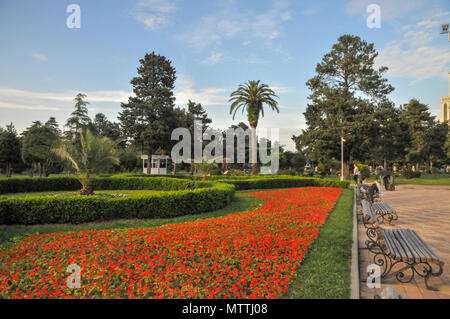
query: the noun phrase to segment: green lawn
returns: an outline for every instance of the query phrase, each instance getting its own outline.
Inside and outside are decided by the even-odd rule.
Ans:
[[[337,202],[335,207],[329,216],[319,235],[308,251],[288,292],[283,298],[302,299],[341,299],[350,297],[351,251],[352,244],[353,216],[353,189],[344,189]]]
[[[450,175],[446,174],[421,174],[423,175],[419,178],[407,179],[403,177],[399,177],[395,178],[395,184],[404,184],[425,185],[443,185],[450,186]]]
[[[422,174],[420,178],[407,179],[401,176],[395,178],[395,184],[399,185],[401,184],[424,185],[439,185],[450,186],[450,174]],[[337,180],[341,177],[334,175],[330,176],[326,176],[325,178],[330,179]],[[370,182],[374,182],[376,179],[372,176],[367,180]],[[353,183],[353,179],[350,181]]]
[[[95,222],[77,225],[69,224],[30,225],[0,225],[0,244],[5,243],[13,239],[16,240],[37,233],[48,233],[65,232],[87,230],[125,229],[142,228],[146,228],[162,226],[168,224],[182,223],[195,220],[222,216],[237,212],[242,212],[254,209],[264,204],[263,200],[246,194],[253,191],[240,191],[236,192],[234,201],[226,207],[217,211],[193,215],[187,215],[173,218],[157,219],[135,219],[119,220],[103,222]]]

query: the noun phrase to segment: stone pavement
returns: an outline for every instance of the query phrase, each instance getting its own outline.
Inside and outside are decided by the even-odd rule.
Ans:
[[[373,263],[373,254],[366,249],[365,242],[367,238],[364,225],[362,223],[360,214],[358,214],[358,233],[360,289],[360,299],[372,298],[388,286],[394,287],[398,293],[404,295],[409,299],[426,298],[438,299],[439,298],[450,299],[450,186],[443,186],[401,185],[397,185],[394,192],[384,191],[382,201],[387,203],[397,211],[398,219],[390,226],[382,224],[385,228],[413,228],[445,263],[443,274],[439,277],[432,277],[429,281],[430,285],[439,289],[439,291],[426,290],[424,279],[416,275],[414,280],[409,283],[400,283],[395,277],[382,280],[381,289],[367,288],[367,266]]]

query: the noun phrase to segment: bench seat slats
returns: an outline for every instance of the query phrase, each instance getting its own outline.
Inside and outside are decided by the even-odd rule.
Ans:
[[[390,231],[386,229],[382,229],[382,233],[383,237],[385,240],[385,244],[389,254],[396,260],[401,260],[402,256],[402,252],[400,252],[399,247],[395,244],[395,240],[396,239],[392,238]]]
[[[385,248],[388,252],[395,260],[407,262],[430,262],[444,265],[443,262],[419,236],[414,230],[408,229],[382,229],[382,232],[385,245],[384,250]]]
[[[393,232],[395,236],[398,240],[398,242],[403,248],[407,256],[407,260],[404,261],[413,262],[416,260],[417,253],[416,255],[415,249],[412,246],[408,241],[401,231],[398,229],[398,230]]]
[[[363,210],[363,215],[366,221],[367,221],[372,224],[378,224],[378,220],[370,205],[367,201],[363,200],[362,202]]]
[[[395,213],[395,211],[389,204],[382,202],[372,203],[372,208],[376,211],[378,211],[386,213]]]
[[[440,264],[440,265],[444,265],[444,263],[434,252],[422,238],[414,231],[413,234],[420,243],[423,248],[427,251],[429,255],[429,259],[428,261],[432,262],[436,262]]]
[[[416,240],[415,236],[412,233],[413,231],[409,229],[399,229],[399,231],[403,236],[412,248],[414,252],[415,256],[415,261],[418,262],[426,262],[427,260],[427,255],[428,255],[424,249],[420,245]]]

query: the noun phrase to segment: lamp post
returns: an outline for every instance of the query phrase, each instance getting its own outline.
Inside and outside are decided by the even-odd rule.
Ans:
[[[344,179],[344,144],[345,140],[342,135],[341,138],[341,175],[340,180],[343,181]]]
[[[448,40],[450,43],[450,37],[449,24],[446,24],[441,26],[441,30],[440,34],[448,34]]]

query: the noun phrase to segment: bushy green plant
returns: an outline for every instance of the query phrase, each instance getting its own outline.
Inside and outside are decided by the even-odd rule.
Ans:
[[[403,175],[406,179],[419,178],[421,177],[421,172],[419,171],[405,170],[403,173]]]
[[[370,170],[368,166],[366,165],[361,165],[360,172],[360,178],[362,179],[371,177],[370,176]],[[359,168],[359,165],[358,166]]]
[[[255,177],[247,179],[229,179],[217,180],[223,183],[229,183],[235,185],[236,190],[261,189],[281,188],[298,187],[306,187],[310,186],[325,187],[333,187],[348,188],[350,184],[349,181],[338,181],[329,179],[313,178],[305,177],[283,176],[278,176],[274,177],[266,177],[268,178]]]
[[[94,135],[89,129],[87,129],[79,132],[81,148],[78,148],[70,142],[64,142],[52,149],[52,154],[53,153],[62,160],[67,162],[75,169],[77,173],[76,177],[82,185],[82,189],[80,190],[80,194],[85,195],[89,195],[93,194],[93,183],[97,174],[104,171],[110,166],[119,164],[119,154],[117,150],[117,146],[121,140],[113,141],[106,137]]]
[[[0,194],[10,193],[27,192],[51,191],[76,190],[80,188],[81,184],[76,178],[68,176],[63,176],[59,177],[50,177],[46,178],[34,177],[24,177],[4,178],[0,178]]]

